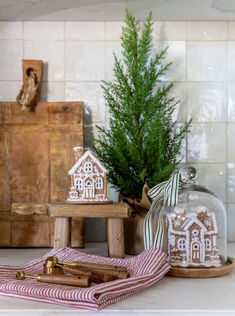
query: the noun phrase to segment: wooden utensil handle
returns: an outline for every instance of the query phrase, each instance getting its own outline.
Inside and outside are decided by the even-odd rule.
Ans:
[[[114,265],[98,264],[94,263],[80,262],[75,262],[77,267],[81,268],[94,269],[110,270],[115,271],[123,272],[127,272],[127,268],[125,267]]]
[[[92,276],[92,272],[87,270],[74,267],[65,266],[64,269],[69,273],[73,275],[80,276],[87,276],[91,277]]]
[[[83,287],[89,287],[91,284],[91,280],[89,276],[69,276],[51,275],[39,275],[38,277],[38,281],[41,282],[56,284],[68,285],[72,286]]]
[[[128,277],[129,276],[128,272],[115,271],[109,270],[95,269],[92,271],[99,273],[100,273],[111,276],[115,277],[119,279],[124,279]]]
[[[103,274],[93,273],[92,278],[92,282],[99,284],[102,283],[110,282],[115,280],[118,279],[116,276],[106,275],[108,274]]]
[[[124,272],[112,270],[100,269],[94,268],[90,268],[88,269],[87,267],[87,271],[89,270],[91,272],[95,274],[110,276],[111,276],[117,279],[124,279],[128,277],[129,276],[128,272]],[[83,269],[85,269],[84,267]]]
[[[101,283],[113,281],[114,280],[118,278],[115,276],[104,274],[102,273],[92,272],[84,269],[76,268],[65,266],[64,269],[69,273],[73,275],[82,276],[88,276],[90,277],[92,282],[99,284]]]

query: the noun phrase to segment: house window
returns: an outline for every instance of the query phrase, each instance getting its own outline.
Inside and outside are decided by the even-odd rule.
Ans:
[[[84,171],[88,173],[91,173],[92,171],[92,163],[90,162],[86,162],[84,166]]]
[[[102,189],[103,187],[103,182],[102,178],[97,178],[96,181],[96,189]]]
[[[82,180],[81,179],[77,179],[75,185],[76,185],[76,189],[78,190],[82,190]]]
[[[207,238],[205,240],[205,245],[206,243],[205,247],[206,245],[206,250],[209,251],[211,250],[211,240]]]
[[[199,233],[197,229],[195,229],[192,231],[192,235],[195,237],[198,236]]]
[[[181,251],[186,249],[186,244],[185,239],[181,238],[178,240],[178,249],[181,250]]]

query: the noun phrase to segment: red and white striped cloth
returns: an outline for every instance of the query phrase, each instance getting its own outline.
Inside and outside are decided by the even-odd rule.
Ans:
[[[63,248],[59,249],[54,249],[42,257],[29,262],[23,266],[10,266],[4,265],[0,266],[0,295],[9,296],[31,300],[51,303],[92,310],[98,310],[113,303],[121,300],[129,296],[144,290],[157,282],[167,273],[170,268],[169,264],[165,262],[166,254],[159,250],[152,248],[143,252],[138,256],[128,259],[107,258],[84,253],[70,248]],[[126,279],[116,280],[111,282],[95,285],[89,288],[79,288],[70,286],[49,284],[38,282],[34,279],[16,280],[15,276],[17,271],[25,271],[26,274],[36,275],[42,273],[44,262],[48,256],[54,256],[58,257],[60,261],[72,262],[73,261],[78,261],[118,265],[127,267],[130,277]]]

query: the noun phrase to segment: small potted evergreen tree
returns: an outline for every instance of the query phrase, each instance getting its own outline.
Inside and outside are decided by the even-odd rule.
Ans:
[[[126,251],[132,255],[143,250],[142,226],[148,207],[141,203],[142,192],[145,184],[150,188],[163,181],[167,180],[180,162],[179,156],[182,142],[189,129],[190,121],[180,125],[171,119],[178,103],[173,97],[169,97],[169,93],[172,87],[172,83],[167,85],[160,84],[160,79],[170,67],[171,63],[165,64],[163,62],[167,49],[163,49],[159,53],[153,54],[152,28],[153,24],[151,13],[142,26],[137,22],[135,18],[126,11],[125,25],[122,29],[122,61],[114,53],[114,80],[110,82],[104,81],[102,86],[106,103],[110,113],[110,124],[109,128],[99,127],[100,133],[94,144],[96,153],[109,172],[108,179],[112,186],[120,192],[121,198],[129,203],[133,210],[133,217],[126,223],[125,230]]]

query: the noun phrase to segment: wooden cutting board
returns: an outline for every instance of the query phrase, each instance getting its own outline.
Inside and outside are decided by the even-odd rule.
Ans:
[[[0,102],[0,236],[0,246],[13,247],[50,246],[53,239],[53,224],[47,214],[47,203],[65,202],[70,184],[70,177],[67,172],[74,163],[73,146],[83,146],[83,102],[39,102],[36,107],[35,112],[22,112],[20,106],[14,102]],[[83,226],[80,220],[72,221],[72,246],[79,246],[81,236],[76,231]]]

